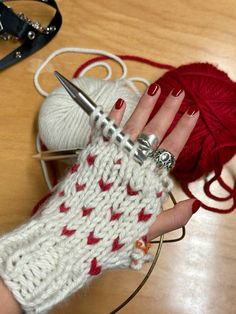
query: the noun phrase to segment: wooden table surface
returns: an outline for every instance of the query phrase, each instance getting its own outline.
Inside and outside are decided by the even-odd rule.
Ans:
[[[37,92],[33,84],[33,75],[38,65],[53,51],[61,47],[70,46],[104,49],[117,54],[133,54],[176,66],[195,61],[211,62],[227,72],[232,79],[236,81],[236,2],[232,0],[207,1],[199,0],[144,0],[109,0],[63,1],[58,1],[63,17],[63,26],[54,40],[47,46],[26,60],[0,73],[1,90],[0,111],[0,167],[1,171],[0,190],[1,203],[0,210],[0,231],[4,232],[24,222],[30,214],[33,206],[47,191],[39,163],[31,158],[35,150],[35,138],[37,131],[37,114],[43,99]],[[236,314],[236,249],[235,212],[228,215],[220,215],[201,209],[192,219],[188,225],[186,238],[178,244],[165,244],[162,250],[158,265],[147,284],[135,299],[119,313],[198,314]],[[106,274],[53,311],[54,314],[99,314],[108,313],[126,297],[137,285],[145,274],[146,268],[139,272],[124,270]],[[52,73],[54,69],[62,69],[65,75],[72,76],[76,67],[92,56],[70,54],[57,57],[39,78],[42,85],[48,92],[58,85]],[[25,2],[18,2],[11,5],[45,24],[51,15],[51,11],[38,4]],[[163,73],[146,65],[129,63],[129,76],[143,76],[152,81]],[[0,41],[0,57],[12,48],[12,44]],[[184,197],[183,193],[177,188],[178,199]],[[95,74],[102,76],[103,72]]]

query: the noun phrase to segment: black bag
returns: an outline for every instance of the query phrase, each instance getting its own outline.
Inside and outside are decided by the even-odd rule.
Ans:
[[[23,44],[0,60],[0,71],[24,59],[32,54],[44,46],[56,35],[60,28],[62,23],[62,17],[58,7],[55,0],[34,0],[40,2],[52,7],[57,11],[47,27],[42,27],[39,22],[30,20],[29,18],[22,13],[17,13],[7,6],[0,0],[0,40],[7,40],[14,39],[18,40],[21,44],[23,40]]]

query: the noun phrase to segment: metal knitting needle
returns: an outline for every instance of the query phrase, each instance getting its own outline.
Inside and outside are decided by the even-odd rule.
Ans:
[[[94,111],[97,107],[97,105],[80,89],[56,71],[54,72],[56,77],[60,82],[75,102],[90,116]],[[110,127],[108,133],[111,137],[114,133],[118,133],[117,134],[115,139],[115,143],[118,147],[126,135],[122,132],[117,132],[117,127],[114,123],[111,125],[109,117],[104,117],[104,115],[103,111],[101,109],[99,113],[98,111],[98,115],[97,119],[102,116],[105,118],[103,118],[103,122],[100,128],[104,129],[108,124],[109,122]],[[137,150],[134,154],[134,159],[141,165],[146,158],[142,152],[141,150]],[[124,148],[124,149],[127,153],[131,152],[134,146],[134,143],[129,139],[125,141]]]

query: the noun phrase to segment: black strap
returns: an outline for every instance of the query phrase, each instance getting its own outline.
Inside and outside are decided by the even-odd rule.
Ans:
[[[47,33],[42,33],[28,22],[21,19],[13,10],[9,8],[0,1],[0,33],[7,33],[19,38],[19,39],[24,41],[22,45],[3,58],[0,62],[0,71],[24,59],[32,54],[47,44],[56,35],[60,28],[62,23],[62,17],[58,7],[55,0],[36,0],[37,2],[41,2],[50,6],[54,8],[56,12],[53,18],[50,23],[47,27],[48,31]]]

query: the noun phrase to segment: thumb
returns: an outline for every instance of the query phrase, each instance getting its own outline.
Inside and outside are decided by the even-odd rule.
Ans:
[[[157,219],[151,226],[148,233],[148,239],[149,241],[157,237],[166,233],[177,229],[187,224],[193,214],[200,208],[201,204],[202,203],[198,200],[194,199],[188,199],[178,203],[172,208],[166,210],[159,215],[158,215]]]

